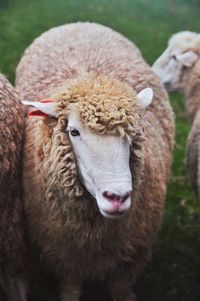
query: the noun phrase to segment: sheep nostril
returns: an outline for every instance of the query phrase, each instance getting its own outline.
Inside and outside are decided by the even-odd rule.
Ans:
[[[115,202],[123,203],[124,202],[131,196],[131,191],[128,192],[122,195],[118,195],[109,191],[105,191],[104,190],[103,195],[108,201]]]
[[[116,198],[116,194],[113,193],[109,191],[105,191],[104,190],[103,195],[106,199],[110,201],[114,201]]]

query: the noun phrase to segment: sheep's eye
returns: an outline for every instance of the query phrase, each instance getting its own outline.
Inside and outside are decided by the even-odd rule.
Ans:
[[[172,55],[171,57],[173,60],[177,60],[177,59],[176,55]]]
[[[70,130],[70,134],[73,136],[79,136],[80,134],[78,130],[74,128],[71,128]]]

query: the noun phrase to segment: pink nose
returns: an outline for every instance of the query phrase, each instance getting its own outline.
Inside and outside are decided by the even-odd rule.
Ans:
[[[121,204],[125,202],[128,198],[129,197],[131,196],[131,192],[133,191],[126,192],[125,194],[121,195],[119,195],[109,191],[104,191],[103,194],[104,197],[109,201],[116,204],[116,203]]]

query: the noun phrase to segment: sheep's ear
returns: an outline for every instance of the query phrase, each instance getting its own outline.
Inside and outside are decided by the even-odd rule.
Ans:
[[[179,54],[176,56],[177,60],[181,62],[184,66],[188,67],[192,67],[194,65],[198,58],[198,56],[195,52],[191,51],[190,51],[183,53]]]
[[[137,96],[139,101],[138,102],[141,107],[145,108],[149,105],[150,105],[153,99],[153,89],[151,88],[146,88],[142,90],[137,94]]]
[[[21,102],[24,103],[22,104],[29,106],[33,106],[36,110],[31,111],[27,114],[30,116],[34,116],[49,117],[47,116],[53,117],[57,117],[58,111],[57,113],[56,106],[56,102],[53,100],[43,100],[39,102],[35,102],[27,100],[25,100]]]

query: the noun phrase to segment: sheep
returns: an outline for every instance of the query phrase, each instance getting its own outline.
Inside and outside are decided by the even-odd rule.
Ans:
[[[200,34],[187,31],[177,33],[171,37],[168,44],[168,48],[164,52],[156,61],[152,67],[155,73],[158,75],[168,91],[178,90],[184,94],[187,113],[192,126],[188,139],[187,148],[187,161],[186,159],[187,168],[193,189],[199,200],[200,198],[200,100],[199,102],[200,93]]]
[[[165,91],[149,67],[144,61],[138,49],[122,35],[102,25],[87,22],[70,24],[51,29],[35,40],[22,57],[16,72],[16,87],[24,104],[33,106],[34,110],[29,111],[26,123],[23,168],[24,200],[30,238],[40,251],[48,268],[54,273],[61,283],[61,300],[75,301],[79,300],[81,284],[86,281],[96,280],[103,281],[110,290],[115,301],[130,301],[135,300],[131,287],[150,258],[153,244],[162,219],[167,181],[171,165],[174,131],[174,117]],[[153,95],[152,88],[154,92],[154,100],[151,105]]]
[[[24,235],[23,212],[21,189],[21,148],[23,133],[23,113],[22,106],[19,100],[19,96],[5,77],[0,74],[0,278],[2,286],[4,287],[9,301],[26,301],[26,290],[24,278],[25,268],[25,250]]]

